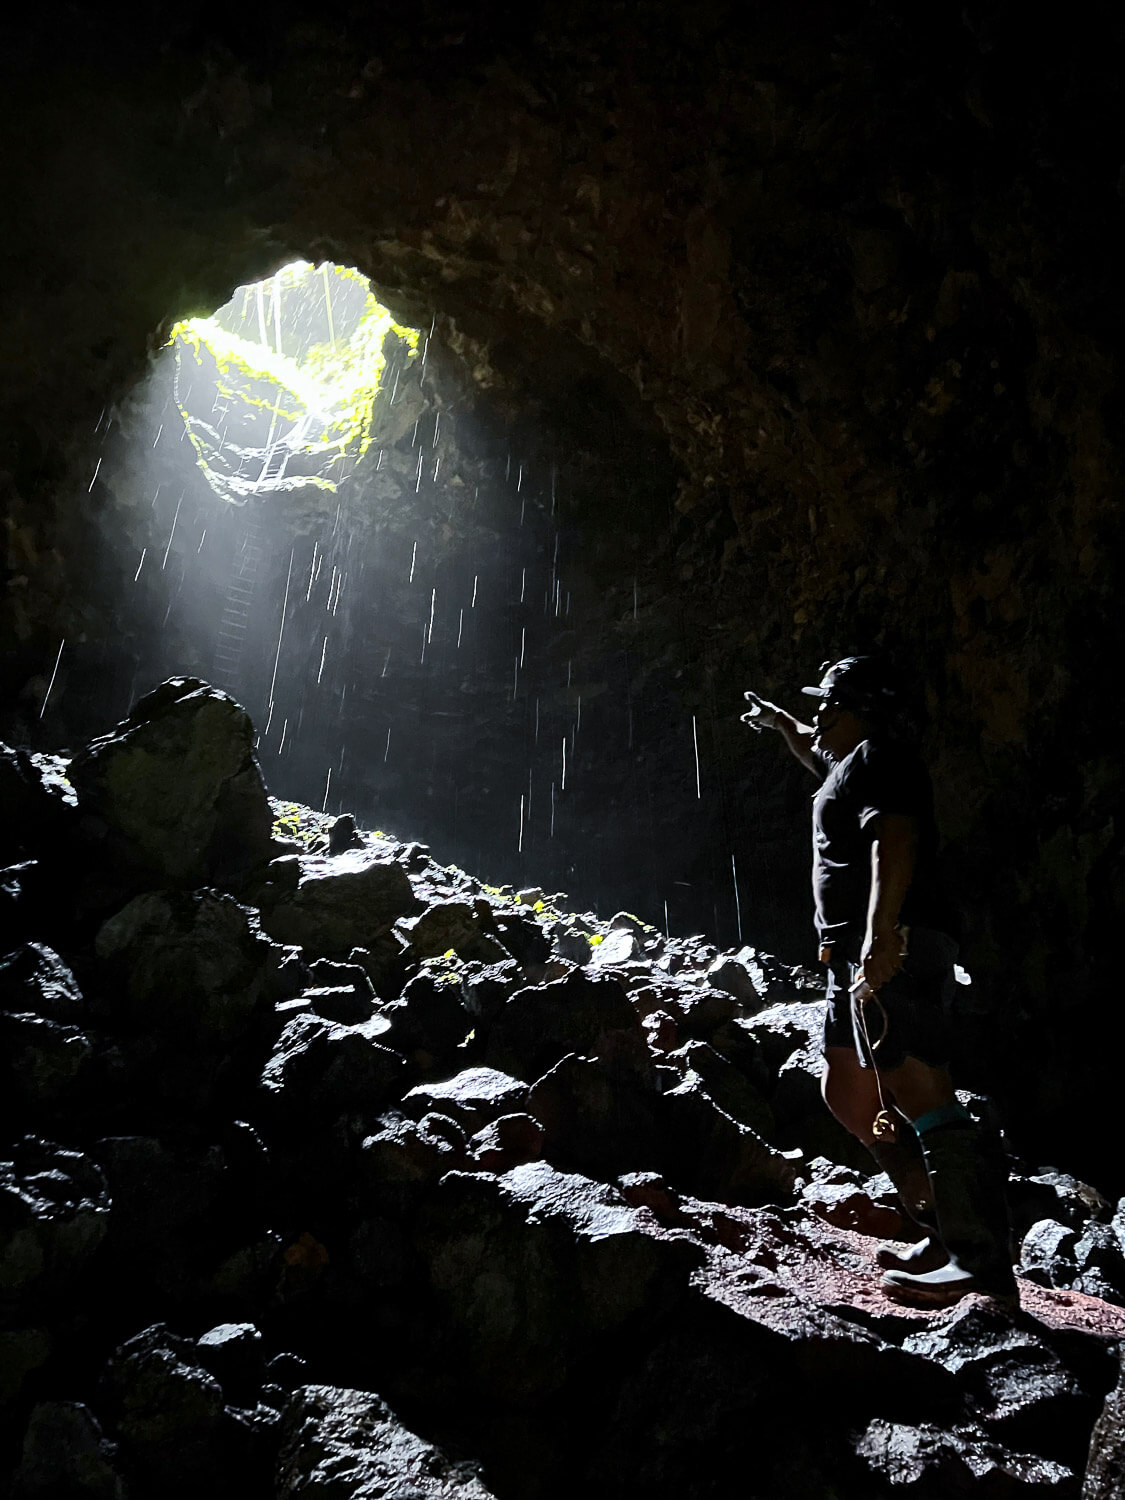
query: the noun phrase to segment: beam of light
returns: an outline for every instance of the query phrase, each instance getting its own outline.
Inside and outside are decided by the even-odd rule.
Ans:
[[[39,716],[40,720],[42,719],[55,682],[63,649],[65,645],[65,636],[61,641],[52,673],[49,684],[40,709]]]

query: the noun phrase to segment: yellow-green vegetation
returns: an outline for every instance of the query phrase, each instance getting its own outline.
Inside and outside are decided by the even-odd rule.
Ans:
[[[604,935],[596,933],[589,935],[589,942],[591,946],[597,946],[604,942]]]
[[[334,816],[318,813],[303,805],[270,797],[269,802],[274,815],[272,830],[274,837],[294,839],[309,847],[322,838],[326,838],[334,820]]]
[[[295,262],[258,284],[238,289],[230,302],[211,317],[177,322],[169,338],[177,357],[176,399],[200,465],[214,489],[228,499],[243,498],[261,485],[261,477],[216,475],[212,469],[233,414],[236,425],[260,423],[253,446],[271,451],[283,433],[291,451],[318,454],[320,473],[302,472],[301,483],[334,492],[338,481],[328,470],[347,454],[357,463],[371,444],[371,410],[386,367],[388,334],[405,342],[410,360],[418,354],[419,332],[400,325],[374,297],[365,278],[352,268]],[[203,380],[217,399],[206,420],[184,405],[193,380]],[[338,332],[333,317],[333,301],[353,309],[361,299],[360,316]],[[306,333],[314,325],[329,337],[309,343]],[[246,445],[232,433],[231,444]]]

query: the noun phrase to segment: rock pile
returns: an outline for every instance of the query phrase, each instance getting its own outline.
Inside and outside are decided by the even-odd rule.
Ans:
[[[746,1496],[1078,1496],[1094,1421],[1099,1429],[1085,1493],[1092,1500],[1122,1492],[1122,1399],[1113,1355],[1125,1331],[1125,1210],[1063,1173],[1013,1161],[1012,1214],[1022,1239],[1024,1313],[1013,1322],[976,1297],[941,1315],[923,1315],[880,1298],[869,1239],[903,1231],[891,1188],[822,1109],[817,1086],[817,977],[749,949],[720,955],[699,938],[671,939],[625,912],[606,923],[542,892],[495,889],[381,833],[332,838],[331,819],[271,803],[255,766],[249,720],[231,700],[200,682],[176,680],[140,701],[126,721],[68,763],[0,750],[2,1126],[0,1178],[0,1449],[15,1497],[266,1496],[407,1496],[718,1495],[734,1471]]]

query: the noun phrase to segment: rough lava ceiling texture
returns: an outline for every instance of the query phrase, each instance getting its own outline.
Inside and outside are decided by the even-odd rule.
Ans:
[[[629,442],[661,457],[653,489],[676,487],[675,514],[576,486],[579,530],[642,546],[684,666],[681,718],[707,698],[721,707],[716,734],[733,737],[738,685],[786,694],[823,656],[879,641],[919,665],[937,712],[928,738],[955,874],[976,917],[972,965],[1023,1051],[994,1080],[1042,1120],[1111,1054],[1099,1012],[1121,905],[1119,774],[1104,727],[1107,678],[1120,650],[1117,354],[1120,337],[1118,22],[1099,7],[1062,32],[1000,5],[938,10],[802,5],[534,5],[486,10],[435,3],[411,8],[282,5],[260,12],[187,5],[128,26],[67,6],[40,6],[13,37],[6,58],[5,248],[0,373],[8,576],[2,602],[5,690],[35,704],[60,634],[112,630],[83,561],[102,521],[94,472],[100,412],[125,397],[175,319],[216,308],[236,286],[297,255],[357,266],[402,321],[428,326],[468,409],[544,432],[575,456]],[[1061,1064],[1029,1089],[1024,1074],[1047,1040]]]

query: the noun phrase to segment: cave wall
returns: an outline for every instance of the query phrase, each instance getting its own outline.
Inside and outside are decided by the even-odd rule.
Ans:
[[[711,765],[724,768],[721,815],[740,849],[773,848],[782,890],[795,889],[804,841],[799,785],[767,745],[739,738],[737,689],[750,683],[787,701],[824,656],[881,643],[924,677],[932,714],[928,742],[954,877],[972,916],[976,1009],[1000,1008],[1012,1057],[982,1069],[1030,1118],[1102,1077],[1090,1053],[1121,906],[1119,774],[1104,728],[1108,673],[1119,649],[1119,139],[1116,70],[1121,24],[1105,7],[1064,28],[996,4],[931,15],[875,3],[841,14],[829,6],[536,5],[487,11],[435,3],[404,16],[388,7],[248,10],[192,6],[122,25],[60,5],[24,18],[6,57],[4,197],[9,224],[0,331],[0,449],[6,528],[4,699],[31,735],[59,639],[84,637],[111,660],[118,628],[91,559],[112,531],[113,501],[95,471],[129,398],[176,318],[214,309],[234,287],[297,255],[356,265],[402,321],[428,329],[450,402],[546,470],[559,464],[574,552],[586,562],[589,646],[651,692],[654,746],[697,718]],[[690,774],[652,782],[666,824],[710,845]],[[607,754],[591,812],[627,802],[634,762]],[[1046,1043],[1062,1060],[1046,1077],[1037,1060]],[[967,1033],[990,1056],[986,1024]]]

